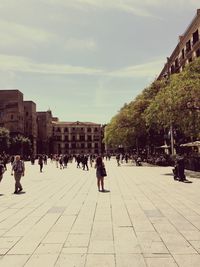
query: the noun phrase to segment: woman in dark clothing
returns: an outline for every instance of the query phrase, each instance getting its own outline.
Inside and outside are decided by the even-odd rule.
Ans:
[[[40,155],[38,159],[38,163],[40,167],[40,172],[42,172],[43,166],[43,161],[44,163],[43,158],[43,156]]]
[[[98,191],[100,191],[100,185],[103,193],[105,191],[104,186],[104,177],[107,176],[104,163],[103,162],[101,157],[99,157],[101,156],[97,157],[95,166],[96,170],[96,174],[97,180]]]

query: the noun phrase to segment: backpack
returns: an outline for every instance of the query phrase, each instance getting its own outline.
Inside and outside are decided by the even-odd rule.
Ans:
[[[21,160],[17,162],[15,162],[14,168],[13,168],[15,172],[20,173],[24,172],[23,171],[23,164]]]

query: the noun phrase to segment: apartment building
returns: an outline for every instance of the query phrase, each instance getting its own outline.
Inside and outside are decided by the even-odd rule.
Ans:
[[[53,123],[53,149],[54,153],[59,154],[100,154],[102,151],[102,129],[101,125],[91,122],[60,122],[55,120],[51,123]]]
[[[193,61],[195,58],[200,57],[200,9],[198,9],[196,15],[185,31],[183,35],[179,36],[179,42],[170,57],[167,58],[167,61],[164,67],[158,77],[158,80],[164,78],[168,77],[174,73],[178,73],[182,71],[186,65]]]

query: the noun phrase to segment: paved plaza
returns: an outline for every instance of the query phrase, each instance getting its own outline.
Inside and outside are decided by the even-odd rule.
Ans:
[[[61,170],[51,163],[44,167],[44,172],[40,174],[38,163],[31,167],[30,163],[26,163],[26,174],[22,181],[25,193],[14,195],[14,179],[10,174],[10,166],[0,186],[0,267],[40,267],[84,267],[138,267],[160,267],[168,266],[173,267],[177,266],[186,267],[200,266],[200,179],[191,179],[192,183],[174,182],[170,167],[137,167],[130,164],[117,167],[114,159],[109,162],[106,162],[108,176],[105,180],[105,188],[111,192],[97,192],[95,173],[94,167],[89,171],[77,169],[75,163],[69,164],[67,169]]]

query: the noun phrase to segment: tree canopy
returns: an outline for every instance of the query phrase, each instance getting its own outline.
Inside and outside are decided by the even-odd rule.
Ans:
[[[128,147],[139,145],[141,146],[146,144],[147,142],[156,143],[155,139],[160,132],[164,133],[165,129],[169,129],[171,124],[186,136],[194,139],[196,138],[200,138],[200,125],[199,121],[200,117],[200,57],[193,62],[187,65],[181,73],[171,75],[169,79],[157,80],[153,82],[150,86],[146,88],[132,101],[128,104],[125,104],[115,116],[111,119],[110,123],[106,126],[105,133],[105,141],[108,145],[121,146]]]

